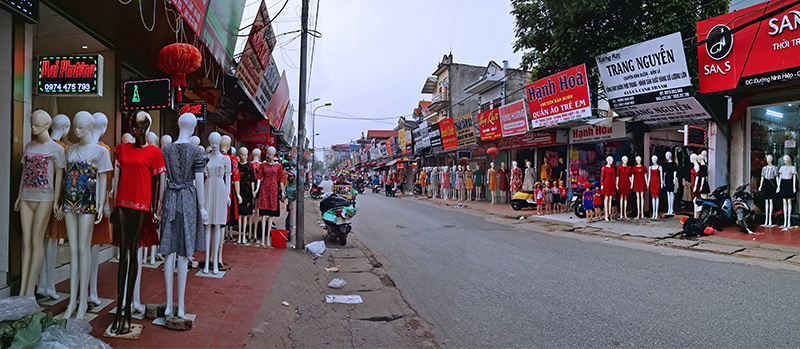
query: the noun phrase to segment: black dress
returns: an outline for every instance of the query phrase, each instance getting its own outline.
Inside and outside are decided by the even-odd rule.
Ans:
[[[700,189],[700,194],[708,194],[710,193],[710,189],[708,181],[708,166],[706,165],[701,165],[697,175],[698,180],[703,179],[704,179],[702,187]]]
[[[668,192],[674,192],[675,186],[676,184],[674,180],[677,169],[677,163],[673,161],[674,162],[666,162],[662,167],[664,175],[664,189]]]
[[[242,202],[238,204],[239,215],[247,216],[253,214],[253,198],[254,200],[251,184],[255,183],[255,174],[251,163],[248,162],[244,164],[239,163],[240,179],[240,189],[239,193],[242,199]]]

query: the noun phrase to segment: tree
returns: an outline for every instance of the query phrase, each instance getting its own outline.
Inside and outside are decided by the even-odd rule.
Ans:
[[[731,0],[511,0],[516,23],[516,41],[514,45],[515,52],[523,51],[522,68],[532,70],[531,82],[585,62],[589,75],[590,91],[598,91],[599,78],[594,57],[601,54],[678,31],[682,33],[689,71],[692,75],[694,85],[697,86],[697,50],[692,39],[696,36],[696,22],[726,13]],[[592,93],[592,106],[596,107],[597,100],[596,93]]]

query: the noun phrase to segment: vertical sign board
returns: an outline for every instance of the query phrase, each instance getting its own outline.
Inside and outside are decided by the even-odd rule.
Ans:
[[[272,50],[275,44],[274,34],[271,24],[265,27],[270,21],[269,15],[267,11],[266,4],[262,1],[257,15],[252,27],[238,66],[236,70],[235,76],[240,80],[251,97],[256,97],[262,80],[269,63]]]
[[[285,113],[288,106],[290,97],[289,93],[288,83],[285,72],[282,75],[280,82],[267,108],[266,117],[275,129],[279,129],[282,124]]]
[[[441,138],[442,140],[443,149],[446,150],[458,147],[457,137],[455,131],[454,123],[453,119],[448,117],[444,119],[439,122]]]
[[[701,127],[685,125],[684,128],[684,146],[692,146],[704,148],[707,144],[706,129]]]
[[[502,138],[526,133],[529,129],[529,125],[527,116],[525,110],[524,100],[519,100],[519,101],[500,107],[499,114]]]
[[[172,4],[181,15],[186,22],[192,29],[196,35],[200,35],[202,26],[205,16],[208,3],[209,0],[172,0]]]
[[[552,126],[561,123],[592,116],[589,95],[585,63],[572,68],[547,77],[527,85],[525,89],[533,128]]]
[[[122,109],[126,111],[133,110],[155,109],[168,108],[171,104],[171,86],[170,79],[166,78],[158,79],[131,81],[127,81],[123,83],[123,96]]]
[[[87,56],[46,56],[38,58],[38,73],[37,92],[40,94],[64,96],[102,96],[103,76],[103,58],[100,54]]]
[[[225,71],[232,71],[234,67],[234,62],[233,55],[244,8],[244,0],[238,0],[227,1],[223,0],[206,0],[208,3],[206,12],[199,37],[213,55],[215,59]]]

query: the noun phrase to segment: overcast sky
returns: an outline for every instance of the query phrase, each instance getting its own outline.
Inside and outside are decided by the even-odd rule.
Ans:
[[[512,67],[519,67],[521,53],[513,53],[514,33],[514,21],[509,0],[410,0],[394,1],[358,0],[320,0],[317,29],[323,36],[316,41],[310,78],[310,90],[307,101],[320,97],[320,101],[309,105],[307,123],[308,137],[311,137],[311,113],[314,107],[329,102],[333,105],[317,110],[316,131],[319,135],[316,140],[316,148],[328,147],[332,144],[346,143],[359,138],[362,132],[371,129],[393,129],[400,115],[410,115],[420,100],[430,100],[431,96],[420,93],[426,78],[435,70],[444,55],[452,51],[455,62],[483,66],[492,60],[500,64],[507,59]],[[299,93],[299,38],[297,33],[279,36],[277,48],[273,54],[280,71],[286,70],[292,101],[297,111]],[[272,17],[276,35],[300,29],[301,0],[290,0],[282,13],[276,15],[285,0],[266,0]],[[243,21],[246,25],[252,23],[260,0],[247,0]],[[326,118],[321,115],[347,118],[351,116],[385,120],[369,121]],[[317,1],[311,0],[311,16],[308,27],[313,27]]]

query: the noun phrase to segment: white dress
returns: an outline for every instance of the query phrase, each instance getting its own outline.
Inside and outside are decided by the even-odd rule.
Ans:
[[[205,205],[208,215],[208,225],[225,225],[227,222],[228,209],[227,200],[229,196],[229,190],[224,183],[225,176],[231,174],[231,159],[227,156],[210,156],[209,160],[206,166],[205,171],[206,177],[204,189],[205,197]]]

